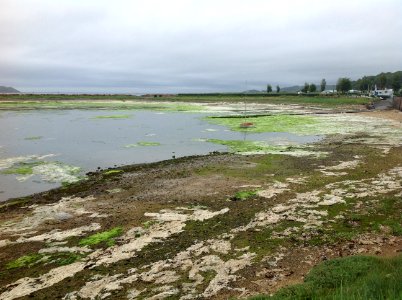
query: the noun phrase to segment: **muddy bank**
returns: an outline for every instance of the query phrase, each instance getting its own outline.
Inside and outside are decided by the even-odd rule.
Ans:
[[[226,299],[230,297],[245,297],[260,293],[272,293],[282,286],[301,281],[310,268],[321,261],[335,257],[359,254],[398,255],[402,249],[402,170],[401,143],[394,131],[379,130],[374,135],[370,132],[356,132],[331,135],[310,150],[327,155],[290,156],[285,153],[257,155],[222,154],[182,158],[157,163],[129,166],[90,173],[87,181],[76,183],[54,190],[19,199],[10,200],[1,207],[0,242],[0,299],[32,298],[89,299],[105,298],[116,299],[196,299]]]

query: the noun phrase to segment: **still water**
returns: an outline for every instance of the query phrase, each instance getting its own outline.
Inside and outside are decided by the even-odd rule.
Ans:
[[[122,165],[157,161],[190,155],[206,154],[212,151],[225,151],[227,147],[203,141],[207,139],[272,141],[276,139],[284,139],[290,142],[305,143],[316,141],[317,136],[301,136],[285,133],[269,133],[255,134],[229,131],[226,127],[210,124],[204,119],[206,115],[201,113],[184,113],[145,111],[86,110],[37,110],[33,111],[0,111],[0,201],[15,197],[27,195],[60,186],[61,182],[70,180],[62,173],[68,171],[75,176],[83,176],[87,171]],[[31,163],[37,164],[35,171],[23,169]],[[43,172],[43,166],[47,166]]]

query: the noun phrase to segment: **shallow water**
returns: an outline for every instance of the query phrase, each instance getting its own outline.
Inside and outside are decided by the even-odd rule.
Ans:
[[[317,141],[320,137],[316,136],[302,136],[286,133],[267,133],[255,134],[229,131],[225,126],[213,125],[202,119],[207,115],[200,113],[182,113],[146,111],[84,110],[37,110],[33,111],[4,111],[0,113],[0,172],[17,165],[16,157],[20,157],[20,163],[26,161],[56,162],[82,168],[81,174],[97,169],[129,164],[160,161],[166,159],[191,155],[206,154],[212,151],[226,151],[226,146],[205,142],[204,139],[247,140],[269,141],[274,144],[280,142],[301,144]],[[57,179],[49,180],[38,175],[24,176],[12,174],[0,174],[0,202],[12,197],[23,196],[55,187],[61,184]],[[28,157],[34,155],[39,156],[50,155],[33,159]],[[9,158],[8,164],[3,162]]]

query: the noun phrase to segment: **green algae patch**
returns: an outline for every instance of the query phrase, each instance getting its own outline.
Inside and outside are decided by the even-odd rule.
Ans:
[[[103,174],[106,175],[118,174],[124,172],[123,170],[107,170],[109,171],[104,171]]]
[[[231,200],[236,201],[241,201],[246,200],[252,198],[256,196],[258,191],[256,190],[251,191],[245,190],[244,191],[240,191],[235,194],[231,199]]]
[[[30,175],[34,174],[34,167],[35,167],[45,163],[43,162],[21,162],[14,166],[5,170],[1,171],[1,174],[5,174],[8,175],[12,174],[17,175]]]
[[[284,145],[271,145],[264,142],[258,141],[229,140],[209,139],[206,141],[209,142],[222,145],[227,146],[230,152],[246,155],[257,154],[270,154],[289,155],[297,157],[311,156],[320,157],[324,157],[327,153],[319,151],[315,151],[313,147],[309,146],[294,145],[290,146]]]
[[[94,117],[93,119],[126,119],[131,118],[132,115],[124,114],[120,115],[102,115]]]
[[[43,138],[42,136],[32,136],[28,137],[25,137],[24,140],[39,140]]]
[[[270,132],[284,132],[305,134],[307,129],[320,124],[316,117],[299,115],[271,115],[273,116],[251,117],[245,118],[240,116],[238,117],[207,117],[208,122],[218,125],[225,126],[229,128],[233,131],[251,132],[255,133]],[[240,125],[246,121],[248,123],[253,123],[253,126],[245,128]]]
[[[0,171],[0,174],[11,175],[17,175],[16,179],[21,182],[25,181],[35,175],[39,176],[42,180],[48,182],[53,183],[58,182],[73,183],[78,181],[82,179],[79,175],[81,171],[80,167],[68,165],[60,162],[49,162],[43,161],[37,160],[39,161],[23,162],[18,162],[14,164],[6,169]]]
[[[8,263],[7,262],[6,269],[13,269],[25,267],[30,267],[38,263],[43,257],[43,255],[36,253],[37,254],[32,254],[23,256],[15,260]]]
[[[109,246],[111,246],[115,243],[114,238],[120,236],[123,232],[123,231],[122,227],[115,227],[108,231],[100,232],[85,238],[80,241],[79,244],[81,246],[89,246],[96,245],[100,243],[104,242]]]
[[[134,144],[130,144],[123,146],[126,148],[143,147],[147,147],[158,146],[162,145],[158,142],[148,142],[142,141]]]
[[[179,112],[199,112],[208,111],[208,107],[194,103],[180,102],[163,102],[144,100],[107,99],[101,100],[62,100],[67,97],[63,95],[63,98],[57,101],[53,100],[16,101],[0,101],[0,109],[24,109],[28,110],[37,109],[99,109],[122,110],[149,110],[156,111]],[[108,119],[104,116],[98,116],[102,119]],[[84,96],[80,96],[81,99]]]
[[[74,253],[61,253],[59,254],[58,254],[55,261],[58,265],[62,266],[71,264],[79,260],[85,256],[83,255],[82,255]]]

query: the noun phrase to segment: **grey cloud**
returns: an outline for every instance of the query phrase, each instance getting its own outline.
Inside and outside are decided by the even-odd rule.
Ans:
[[[325,77],[329,83],[341,76],[356,78],[363,75],[402,69],[402,42],[397,37],[402,28],[402,22],[398,15],[402,8],[402,4],[399,0],[377,1],[339,1],[328,4],[321,1],[266,1],[250,0],[247,7],[244,1],[176,1],[136,1],[94,1],[4,0],[0,4],[6,9],[0,11],[0,85],[9,85],[28,90],[48,90],[113,91],[159,92],[192,91],[236,91],[244,89],[244,82],[248,80],[250,88],[263,89],[266,83],[285,85],[301,84],[305,81],[316,82]]]

